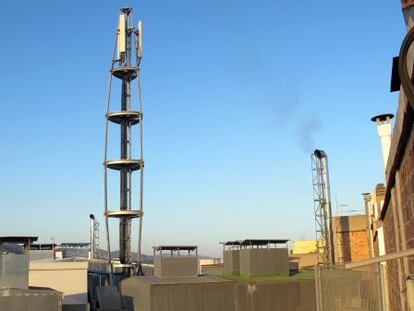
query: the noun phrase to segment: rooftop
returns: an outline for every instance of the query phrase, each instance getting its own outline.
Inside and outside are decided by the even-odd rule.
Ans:
[[[193,251],[197,249],[197,246],[193,246],[177,245],[161,245],[159,246],[155,246],[152,248],[156,251],[175,251],[182,250]]]
[[[220,244],[222,244],[226,246],[262,246],[272,244],[285,244],[290,240],[288,239],[246,239],[242,240],[230,241],[224,242],[220,242]]]
[[[0,244],[9,243],[20,244],[29,245],[33,242],[37,241],[38,239],[38,237],[32,236],[1,236],[0,239]]]
[[[220,276],[208,275],[202,275],[198,277],[188,277],[160,278],[153,276],[146,276],[132,277],[139,280],[139,282],[144,283],[151,285],[165,285],[178,284],[201,283],[227,283],[233,281]],[[125,281],[128,282],[128,280]]]

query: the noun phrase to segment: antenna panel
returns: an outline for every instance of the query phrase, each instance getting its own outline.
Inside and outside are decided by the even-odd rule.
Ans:
[[[117,50],[118,50],[118,59],[121,59],[123,54],[126,52],[126,21],[125,16],[124,14],[120,14],[119,18],[118,27]]]

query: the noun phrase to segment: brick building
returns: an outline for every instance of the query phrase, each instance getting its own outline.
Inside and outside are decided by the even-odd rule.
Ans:
[[[386,254],[391,254],[414,247],[414,127],[413,123],[414,117],[412,106],[408,102],[403,89],[401,88],[395,124],[385,173],[386,179],[386,187],[383,206],[379,216],[383,228],[385,249]],[[410,274],[414,274],[414,257],[404,257],[404,258],[387,261],[387,274],[388,304],[389,310],[401,311],[412,310],[414,285],[408,278]],[[403,1],[404,14],[409,30],[414,24],[414,12],[413,1]],[[407,57],[412,61],[412,54]]]
[[[367,217],[368,232],[369,248],[370,257],[376,257],[381,255],[385,255],[385,248],[383,232],[382,224],[380,220],[380,213],[383,206],[384,199],[385,195],[385,187],[383,183],[378,183],[375,189],[372,193],[367,193],[363,194],[364,196],[365,206]]]
[[[366,215],[352,215],[348,216],[339,216],[333,218],[334,243],[335,251],[335,261],[338,263],[344,263],[362,260],[369,258],[369,244]]]

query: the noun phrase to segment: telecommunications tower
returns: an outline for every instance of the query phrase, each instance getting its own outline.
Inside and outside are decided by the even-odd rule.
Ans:
[[[315,150],[311,156],[313,189],[314,207],[316,231],[316,237],[318,245],[319,264],[326,265],[335,265],[333,232],[332,225],[332,214],[329,177],[328,166],[328,158],[326,153],[322,150]]]
[[[131,8],[121,8],[116,33],[115,44],[111,68],[109,72],[109,80],[106,116],[105,139],[104,178],[104,209],[108,255],[111,272],[115,272],[124,276],[130,276],[140,272],[142,231],[143,201],[143,172],[144,166],[143,155],[142,108],[140,82],[140,65],[142,57],[142,25],[140,21],[135,28],[131,20]],[[109,228],[109,222],[111,218],[119,219],[119,261],[112,261]],[[109,209],[110,202],[108,186],[110,172],[119,172],[119,208]],[[131,256],[131,225],[133,219],[138,219],[137,251],[139,260],[135,262]],[[120,142],[120,149],[114,157],[109,158],[109,131],[114,125]],[[112,106],[111,95],[114,83],[118,83],[120,97],[116,98],[114,107]],[[139,171],[139,181],[135,180],[133,176],[135,171]],[[133,184],[138,186],[133,192]]]

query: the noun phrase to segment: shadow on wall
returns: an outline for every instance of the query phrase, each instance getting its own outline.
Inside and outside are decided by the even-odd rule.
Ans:
[[[337,250],[337,261],[340,263],[350,262],[352,258],[351,257],[351,241],[350,232],[349,217],[344,216],[337,218],[336,232],[337,238],[336,236]]]

